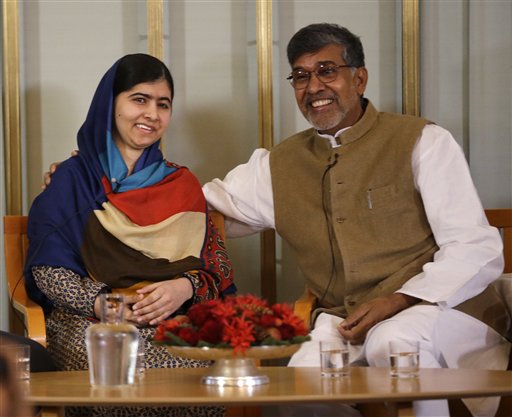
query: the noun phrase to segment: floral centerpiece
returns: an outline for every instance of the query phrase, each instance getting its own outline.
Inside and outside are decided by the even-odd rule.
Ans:
[[[264,300],[252,295],[241,295],[221,299],[217,299],[194,305],[188,310],[187,315],[180,315],[163,322],[157,327],[154,339],[157,343],[176,346],[193,347],[226,348],[233,349],[234,354],[243,354],[247,349],[257,346],[278,346],[296,344],[309,340],[308,331],[303,321],[293,313],[292,308],[286,304],[278,304],[270,305]]]

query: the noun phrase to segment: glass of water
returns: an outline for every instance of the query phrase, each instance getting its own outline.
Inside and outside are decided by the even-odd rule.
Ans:
[[[348,344],[345,340],[340,338],[335,340],[321,341],[320,344],[320,352],[321,374],[326,377],[338,377],[350,374],[350,368]]]
[[[1,347],[6,350],[6,352],[9,359],[13,361],[14,367],[15,375],[17,379],[26,380],[30,378],[30,345],[5,345]]]
[[[389,342],[390,363],[391,369],[390,373],[392,377],[403,378],[413,378],[419,376],[419,342],[412,340],[393,340]]]

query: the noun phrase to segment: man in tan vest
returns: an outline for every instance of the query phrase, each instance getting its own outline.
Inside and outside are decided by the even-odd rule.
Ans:
[[[376,366],[389,366],[388,342],[394,338],[420,342],[420,362],[422,367],[479,367],[493,369],[506,369],[510,345],[502,335],[509,322],[505,306],[488,285],[500,276],[503,268],[502,243],[497,230],[489,226],[473,183],[462,151],[448,131],[424,119],[380,112],[363,96],[368,80],[360,39],[346,29],[333,24],[312,24],[298,31],[292,38],[287,49],[291,72],[288,78],[294,90],[298,107],[313,127],[284,140],[270,151],[257,149],[248,162],[232,170],[224,180],[215,179],[203,188],[210,205],[223,213],[232,224],[226,229],[229,237],[273,227],[295,250],[307,286],[319,300],[311,342],[306,343],[290,361],[290,366],[319,366],[318,341],[342,337],[349,341],[352,361]],[[416,416],[449,416],[447,401],[424,401],[415,403]],[[308,410],[307,415],[357,415],[357,411],[340,407],[335,411],[327,407]],[[479,404],[481,415],[494,415],[498,404],[495,399]],[[302,407],[293,415],[305,415]],[[475,412],[475,403],[468,405]]]

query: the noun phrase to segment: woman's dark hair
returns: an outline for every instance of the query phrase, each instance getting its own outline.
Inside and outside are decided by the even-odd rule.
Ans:
[[[309,25],[299,30],[291,39],[288,44],[287,53],[289,63],[291,67],[297,59],[304,54],[309,53],[314,53],[326,46],[332,44],[337,44],[345,47],[342,57],[347,65],[357,67],[361,67],[365,66],[365,61],[363,47],[361,43],[360,38],[352,33],[347,29],[336,24],[320,23]]]
[[[166,65],[158,59],[150,55],[140,53],[127,55],[120,59],[116,71],[116,75],[113,88],[114,98],[120,93],[129,90],[134,86],[141,83],[152,82],[165,79],[169,86],[172,100],[174,96],[174,87],[172,75]]]

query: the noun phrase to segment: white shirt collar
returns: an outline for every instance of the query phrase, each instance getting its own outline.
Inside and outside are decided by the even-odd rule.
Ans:
[[[351,126],[340,129],[339,132],[338,130],[334,136],[327,134],[321,134],[318,130],[317,132],[318,136],[319,136],[326,139],[330,142],[332,148],[336,148],[342,145],[336,141],[336,138],[340,136],[344,131],[348,130]]]

